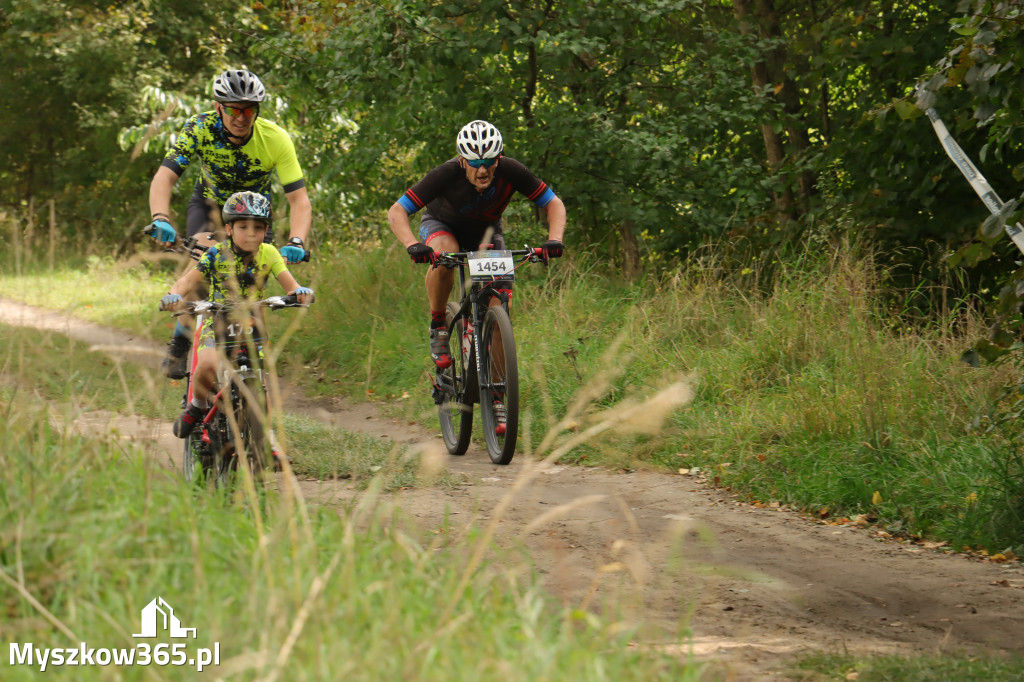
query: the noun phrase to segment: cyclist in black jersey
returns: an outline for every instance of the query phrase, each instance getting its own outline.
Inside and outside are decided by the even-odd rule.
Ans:
[[[548,226],[548,239],[543,245],[547,258],[559,258],[564,252],[563,239],[566,221],[565,206],[548,185],[515,159],[503,155],[503,141],[498,129],[486,121],[474,120],[464,126],[457,135],[456,144],[458,156],[436,167],[403,194],[388,212],[389,226],[415,263],[434,263],[435,253],[478,250],[488,229],[494,231],[489,241],[496,248],[504,248],[501,217],[517,190],[545,212]],[[454,272],[447,268],[430,267],[426,276],[426,287],[431,316],[429,337],[431,357],[438,368],[446,368],[452,363],[444,309],[454,284]],[[424,208],[420,223],[419,240],[411,228],[410,215]],[[492,299],[491,305],[499,304],[497,299]]]
[[[277,174],[289,203],[289,241],[280,251],[287,263],[298,263],[308,256],[305,246],[311,227],[312,208],[291,138],[283,128],[259,116],[259,107],[266,97],[265,87],[256,75],[246,70],[229,70],[217,76],[213,82],[214,110],[194,115],[184,125],[151,181],[149,201],[153,220],[153,238],[164,243],[173,243],[177,235],[169,214],[172,189],[192,161],[199,160],[202,171],[189,201],[186,213],[186,234],[191,237],[203,232],[213,232],[227,198],[237,192],[250,191],[257,192],[270,200],[272,173]],[[171,378],[184,378],[186,360],[191,342],[187,319],[181,316],[161,366],[164,374]],[[272,229],[267,231],[266,241],[272,244],[274,235]],[[217,243],[211,236],[206,245]]]

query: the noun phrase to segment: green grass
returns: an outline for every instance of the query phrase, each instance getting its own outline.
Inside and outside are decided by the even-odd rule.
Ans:
[[[1024,660],[1012,658],[930,656],[916,658],[889,656],[861,660],[848,656],[815,656],[806,657],[799,666],[804,673],[799,679],[811,682],[839,681],[853,679],[859,682],[947,682],[952,679],[961,682],[983,682],[1024,680]],[[855,674],[855,678],[849,676]]]
[[[172,605],[183,626],[197,628],[197,639],[186,641],[189,653],[219,643],[222,666],[205,671],[222,679],[482,680],[696,680],[699,670],[671,658],[628,648],[630,628],[590,615],[583,616],[558,606],[535,585],[521,554],[491,547],[485,534],[446,528],[422,545],[418,531],[391,506],[379,505],[380,478],[348,509],[307,508],[283,492],[219,494],[190,486],[119,442],[85,439],[54,427],[36,402],[0,399],[2,449],[0,459],[0,638],[12,644],[32,642],[36,648],[77,647],[84,641],[91,649],[135,647],[142,607],[158,596]],[[117,679],[195,679],[191,667],[120,667]],[[111,667],[50,668],[57,679],[109,679]],[[4,680],[39,679],[38,667],[4,667]]]
[[[802,256],[797,262],[776,264],[772,288],[762,294],[752,285],[757,272],[723,276],[712,261],[630,285],[616,282],[585,255],[550,268],[528,268],[517,282],[513,312],[521,368],[525,451],[538,445],[585,391],[593,398],[560,427],[563,442],[622,400],[637,400],[679,378],[689,378],[697,389],[693,403],[672,413],[668,430],[609,434],[573,449],[562,459],[610,466],[699,467],[715,472],[714,483],[732,488],[755,500],[775,500],[812,511],[827,507],[837,516],[869,514],[894,531],[949,540],[950,544],[1024,553],[1024,524],[1014,505],[1013,478],[1005,474],[1007,442],[998,433],[981,433],[968,428],[1008,377],[1004,368],[972,368],[959,361],[959,352],[983,331],[978,320],[965,316],[911,329],[888,314],[881,294],[880,273],[870,260],[841,251]],[[429,399],[422,272],[393,249],[363,253],[346,252],[323,260],[319,273],[322,295],[292,347],[304,362],[317,364],[312,390],[371,397],[389,409],[431,424],[437,421]],[[344,320],[345,334],[337,334],[337,320]]]
[[[121,261],[90,255],[83,266],[61,265],[51,269],[40,265],[26,266],[19,277],[11,266],[0,267],[0,295],[42,307],[69,312],[78,317],[92,322],[114,326],[162,339],[169,338],[173,323],[167,314],[158,312],[159,299],[164,295],[175,278],[176,269],[184,264],[176,259],[151,261],[141,259]],[[167,333],[156,331],[162,326],[167,328]]]
[[[121,362],[115,354],[90,351],[88,345],[61,334],[0,324],[0,375],[5,377],[13,390],[25,395],[57,400],[74,395],[81,409],[117,411],[154,418],[170,418],[179,412],[183,388],[182,382],[170,382],[155,372],[130,362]]]
[[[846,250],[818,250],[772,265],[771,286],[759,288],[757,267],[738,272],[720,268],[713,251],[684,268],[629,284],[614,280],[603,263],[582,254],[549,267],[524,267],[512,301],[523,397],[521,454],[543,444],[548,451],[571,440],[622,401],[637,401],[681,378],[690,381],[697,391],[691,404],[671,412],[666,429],[619,429],[569,448],[562,460],[618,466],[649,466],[671,471],[697,466],[713,473],[713,482],[760,501],[774,500],[811,511],[827,507],[836,516],[867,514],[903,533],[947,540],[953,545],[1024,554],[1021,479],[1005,434],[969,428],[1012,375],[1003,367],[973,368],[959,361],[960,351],[983,333],[981,322],[960,308],[956,316],[911,328],[889,313],[893,306],[883,299],[882,272],[871,260]],[[398,248],[346,249],[337,253],[321,252],[315,265],[297,268],[301,280],[318,288],[318,300],[288,343],[279,365],[311,393],[377,401],[386,412],[436,425],[430,392],[422,266],[416,267]],[[71,275],[60,275],[52,287],[63,301],[97,294]],[[0,293],[17,287],[10,277],[0,277]],[[159,319],[143,305],[137,319]],[[543,440],[553,427],[560,434],[554,442]],[[153,301],[162,290],[153,274]],[[277,315],[277,330],[289,323]]]
[[[169,433],[170,422],[180,411],[184,382],[167,380],[154,370],[118,361],[108,353],[90,350],[87,345],[60,334],[0,325],[0,376],[5,378],[7,399],[16,401],[42,398],[52,403],[74,396],[76,407],[82,411],[104,410],[166,420]],[[381,478],[385,491],[410,486],[458,483],[446,472],[423,474],[424,468],[420,454],[374,437],[349,432],[289,413],[286,409],[282,426],[274,430],[293,458],[292,466],[298,476],[330,480],[338,478],[348,479],[357,489],[364,489],[371,479]]]
[[[324,480],[347,479],[358,488],[365,488],[369,481],[377,478],[381,479],[384,491],[407,487],[436,484],[447,486],[457,485],[463,481],[446,471],[434,471],[426,459],[408,448],[377,437],[349,432],[341,429],[327,428],[313,419],[285,414],[284,431],[289,441],[290,451],[295,453],[292,466],[296,476]]]

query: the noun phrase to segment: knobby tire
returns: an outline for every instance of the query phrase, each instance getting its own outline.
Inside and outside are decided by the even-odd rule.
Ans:
[[[260,477],[270,458],[269,446],[265,427],[266,419],[265,400],[262,387],[258,380],[233,377],[229,400],[215,420],[226,427],[223,442],[215,438],[212,469],[216,487],[227,487],[231,484],[239,469],[239,456],[245,457],[254,480]]]
[[[469,397],[469,380],[474,372],[469,371],[473,364],[472,351],[463,354],[462,335],[466,318],[461,318],[453,324],[453,320],[459,309],[459,305],[453,302],[447,305],[446,319],[450,333],[449,342],[453,361],[451,366],[439,372],[443,379],[455,388],[455,396],[445,393],[438,408],[442,435],[448,452],[452,455],[461,456],[467,451],[471,438],[473,415],[472,401]]]
[[[482,422],[486,444],[492,462],[501,465],[508,465],[513,457],[517,439],[519,408],[519,391],[517,357],[511,321],[504,307],[496,306],[488,309],[484,318],[481,341],[482,362],[481,367],[483,374],[480,378],[480,399]],[[504,404],[506,412],[505,432],[500,434],[496,430],[498,423],[494,410],[494,401],[497,396]],[[499,358],[492,355],[493,341],[500,336],[503,346]]]

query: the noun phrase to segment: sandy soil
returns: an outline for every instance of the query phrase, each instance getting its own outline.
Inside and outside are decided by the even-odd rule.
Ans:
[[[793,680],[791,664],[798,655],[814,651],[864,654],[960,652],[1024,655],[1024,570],[1019,562],[1002,564],[877,537],[871,528],[815,522],[786,509],[751,507],[691,476],[644,471],[616,472],[587,467],[551,466],[510,498],[497,523],[498,540],[509,545],[520,543],[530,554],[547,589],[564,603],[617,614],[629,622],[642,623],[636,645],[694,652],[700,660],[714,660],[734,680]],[[529,473],[534,464],[519,454],[509,467],[493,466],[478,443],[462,458],[443,456],[442,464],[467,482],[455,489],[429,488],[398,491],[389,500],[425,532],[448,522],[486,524],[502,505],[517,477]],[[412,425],[382,416],[374,405],[309,399],[291,391],[289,406],[339,428],[391,438],[436,452],[441,447],[435,424]],[[162,348],[70,317],[0,300],[0,322],[57,330],[106,349],[141,348],[132,358],[119,349],[120,357],[155,365]],[[144,443],[168,466],[179,467],[181,444],[170,433],[170,422],[94,412],[82,425],[119,431],[125,438]],[[356,494],[346,482],[304,481],[301,486],[309,499],[320,504],[338,503]]]

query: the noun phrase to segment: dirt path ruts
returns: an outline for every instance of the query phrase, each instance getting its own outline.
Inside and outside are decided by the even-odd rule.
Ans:
[[[953,650],[1024,655],[1024,571],[1019,564],[1002,565],[874,539],[864,528],[815,524],[792,512],[738,505],[731,497],[690,477],[643,471],[616,473],[595,468],[554,466],[519,493],[499,523],[499,540],[509,544],[521,542],[529,551],[549,591],[565,603],[614,612],[631,621],[643,623],[637,645],[694,651],[726,665],[737,680],[782,680],[794,654],[812,651],[871,653],[930,653]],[[389,500],[424,530],[439,528],[445,519],[481,522],[498,505],[526,464],[519,454],[510,466],[497,468],[475,444],[463,458],[444,457],[447,468],[463,475],[469,484],[455,489],[425,488],[396,492]],[[287,403],[295,409],[340,428],[437,448],[439,441],[433,423],[423,428],[382,417],[373,405],[309,399],[292,392]],[[155,367],[162,347],[106,328],[0,299],[0,322],[59,331],[100,347],[140,349],[129,358]],[[169,434],[169,421],[94,413],[86,419],[99,429],[116,428],[124,437],[147,443],[169,466],[180,462],[180,442]],[[310,499],[326,504],[356,495],[345,482],[305,482],[301,486]],[[529,524],[559,506],[563,512],[535,529]],[[688,622],[690,638],[684,638],[680,622]]]

